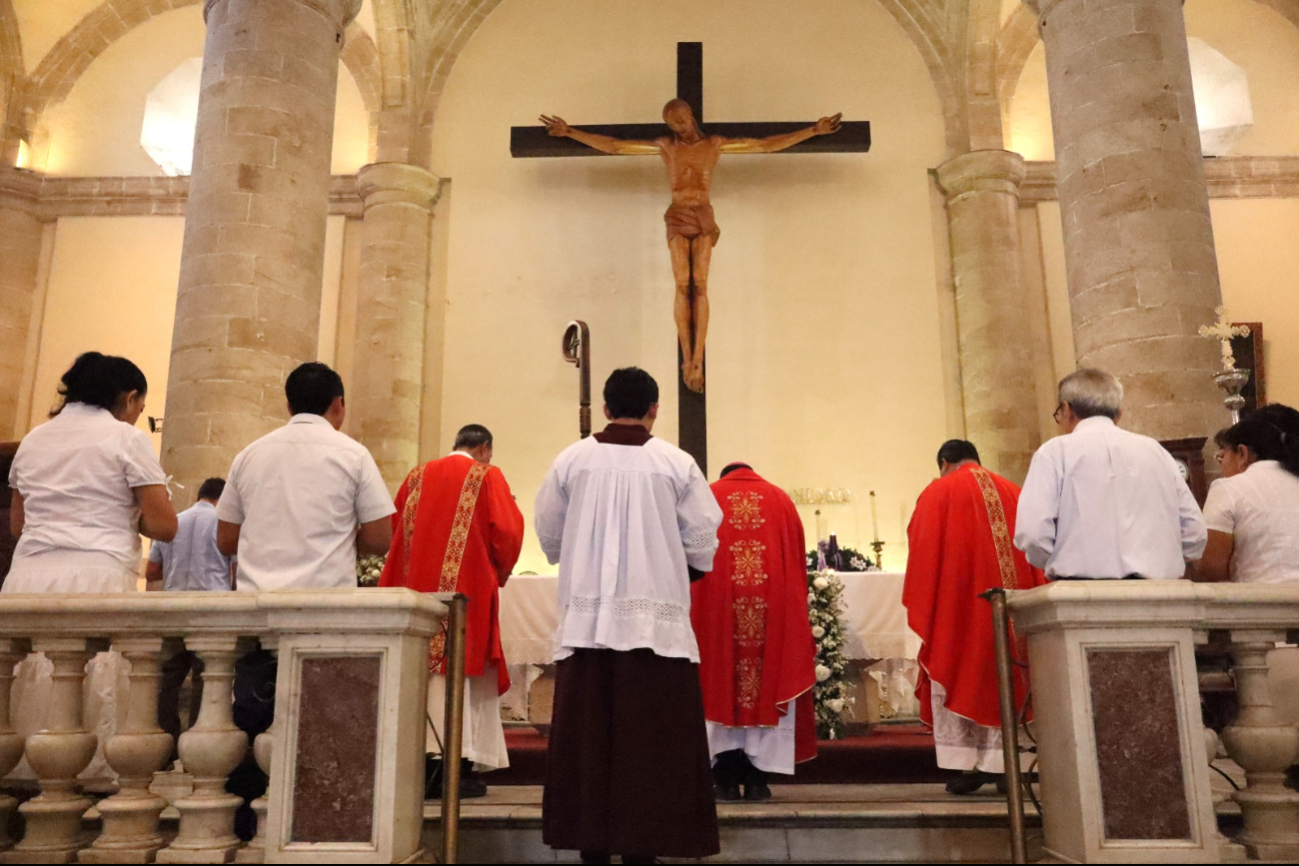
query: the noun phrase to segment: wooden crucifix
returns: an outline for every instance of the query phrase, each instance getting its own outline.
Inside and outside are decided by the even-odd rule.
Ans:
[[[664,217],[676,286],[675,315],[678,333],[679,445],[693,456],[707,474],[707,445],[704,350],[709,313],[706,282],[713,248],[720,234],[709,199],[713,169],[722,153],[864,152],[870,149],[869,122],[842,122],[839,115],[823,118],[814,124],[778,122],[709,124],[707,134],[698,128],[703,119],[702,43],[678,43],[677,96],[665,106],[663,116],[669,135],[657,124],[590,125],[576,130],[558,117],[542,116],[543,127],[512,127],[511,152],[514,157],[548,157],[600,155],[661,155],[667,168],[672,189],[672,203]]]

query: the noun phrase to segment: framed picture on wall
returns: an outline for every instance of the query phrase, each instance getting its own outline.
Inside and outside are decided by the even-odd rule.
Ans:
[[[1243,325],[1249,328],[1249,336],[1231,338],[1232,349],[1238,369],[1248,369],[1250,373],[1250,380],[1241,392],[1246,401],[1242,412],[1246,414],[1262,406],[1267,405],[1266,392],[1266,373],[1264,361],[1264,344],[1263,327],[1260,322],[1232,322],[1233,326]]]

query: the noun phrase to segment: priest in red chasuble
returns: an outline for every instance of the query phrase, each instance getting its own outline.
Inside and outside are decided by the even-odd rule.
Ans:
[[[379,584],[383,587],[402,586],[424,592],[459,592],[467,597],[465,674],[466,684],[463,750],[462,796],[483,796],[487,789],[475,772],[509,766],[498,700],[510,683],[499,632],[499,594],[517,561],[523,540],[524,523],[502,471],[490,465],[493,453],[492,434],[483,426],[474,424],[460,429],[451,455],[414,468],[398,491],[392,545]],[[436,731],[427,734],[427,753],[439,754],[438,738],[443,738],[445,687],[445,635],[440,635],[431,642],[428,712]]]
[[[700,670],[710,750],[714,760],[715,794],[721,800],[741,799],[756,800],[769,799],[768,773],[793,774],[796,764],[816,756],[815,718],[811,691],[815,683],[815,645],[808,616],[806,559],[802,523],[788,494],[764,480],[747,464],[729,464],[711,487],[724,515],[718,534],[719,545],[712,572],[692,586],[691,618],[700,648]]]
[[[1026,589],[1045,584],[1043,572],[1029,565],[1023,554],[1012,545],[1020,487],[982,467],[975,446],[963,440],[949,440],[937,453],[941,477],[922,492],[908,529],[909,553],[903,598],[910,626],[924,642],[919,655],[921,671],[917,691],[923,721],[933,726],[939,768],[963,771],[946,786],[952,794],[971,794],[988,782],[1001,781],[1004,765],[991,607],[979,594],[994,588]],[[1017,707],[1027,692],[1027,671],[1018,667],[1015,672]]]

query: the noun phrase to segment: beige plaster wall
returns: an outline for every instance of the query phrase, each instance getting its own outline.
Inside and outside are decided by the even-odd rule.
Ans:
[[[43,422],[56,402],[59,379],[79,353],[90,350],[129,357],[145,372],[150,388],[145,415],[161,415],[166,391],[176,282],[179,271],[183,219],[174,217],[125,217],[121,218],[69,218],[58,221],[37,358],[30,421],[31,427]],[[154,445],[159,447],[161,436],[154,435]],[[144,417],[138,425],[147,429]]]
[[[1299,234],[1299,200],[1213,200],[1211,206],[1224,302],[1232,321],[1258,321],[1264,324],[1264,348],[1269,401],[1299,407],[1299,317],[1296,313],[1296,276],[1299,272],[1299,250],[1293,241]]]
[[[43,422],[56,402],[59,379],[79,353],[90,350],[129,357],[141,367],[149,381],[150,393],[146,416],[163,414],[184,225],[182,217],[80,217],[60,219],[54,231],[53,249],[33,370],[31,409],[28,428]],[[323,360],[331,361],[335,335],[338,329],[344,217],[331,217],[327,226],[321,327]],[[161,436],[153,436],[155,447],[160,447]]]
[[[163,174],[139,144],[147,94],[183,61],[203,54],[205,35],[201,3],[164,13],[135,28],[113,44],[89,66],[63,102],[51,108],[43,122],[49,134],[47,153],[37,155],[36,167],[56,175],[89,176],[155,176]],[[368,161],[369,135],[368,117],[358,86],[344,68],[339,77],[332,169],[335,174],[353,173]]]
[[[510,159],[507,127],[535,123],[538,112],[556,112],[571,123],[654,122],[675,88],[675,42],[704,41],[706,120],[809,120],[836,111],[874,122],[875,144],[870,155],[736,156],[723,161],[716,174],[714,200],[722,237],[714,258],[709,365],[710,459],[714,476],[725,462],[744,458],[783,487],[848,487],[857,501],[825,508],[825,520],[846,545],[863,546],[870,538],[869,490],[877,489],[887,565],[900,568],[903,526],[919,490],[936,474],[932,456],[947,433],[928,170],[943,160],[942,113],[922,61],[890,15],[875,3],[837,0],[792,4],[779,0],[610,4],[601,0],[553,0],[547,3],[503,2],[466,46],[449,80],[435,126],[433,171],[455,182],[454,207],[437,211],[448,232],[442,447],[464,422],[486,423],[496,434],[496,454],[529,520],[536,490],[553,455],[576,438],[577,373],[560,359],[559,338],[568,319],[583,318],[592,326],[595,389],[615,366],[641,364],[658,378],[664,391],[658,434],[676,440],[675,341],[670,273],[661,215],[669,200],[662,166],[656,158]],[[520,569],[547,569],[531,536]]]
[[[1234,147],[1233,155],[1278,155],[1299,153],[1299,30],[1274,10],[1255,0],[1187,0],[1184,7],[1188,36],[1199,37],[1247,71],[1255,120],[1253,129]],[[1008,132],[1009,147],[1031,160],[1054,160],[1043,48],[1040,42],[1034,49],[1021,76],[1011,108]]]

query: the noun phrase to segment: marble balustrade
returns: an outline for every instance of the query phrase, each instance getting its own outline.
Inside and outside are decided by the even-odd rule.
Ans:
[[[0,595],[0,778],[9,773],[24,755],[38,778],[39,794],[23,803],[0,794],[0,862],[183,863],[218,862],[403,862],[420,854],[423,794],[423,751],[429,638],[443,628],[449,611],[444,598],[398,588],[254,593],[165,593],[94,595]],[[160,663],[181,647],[197,653],[206,665],[201,712],[177,744],[182,761],[194,780],[193,793],[176,800],[180,829],[170,841],[160,832],[159,815],[168,804],[148,787],[171,753],[171,737],[156,726]],[[85,665],[95,652],[110,648],[122,654],[130,668],[125,720],[104,746],[105,757],[118,777],[118,792],[97,803],[103,829],[90,837],[84,815],[93,803],[76,782],[99,744],[82,717]],[[279,657],[274,726],[251,745],[231,714],[235,662],[258,645]],[[53,685],[43,728],[24,740],[10,725],[10,695],[15,665],[32,652],[43,652],[53,665]],[[251,751],[271,779],[266,796],[252,803],[259,820],[257,839],[243,847],[232,830],[239,799],[225,792],[226,779]],[[25,818],[25,834],[17,841],[3,834],[15,809]]]
[[[1223,862],[1242,844],[1249,859],[1299,861],[1299,793],[1285,786],[1286,769],[1299,763],[1299,726],[1281,717],[1274,703],[1276,648],[1299,641],[1299,586],[1248,584],[1198,584],[1185,581],[1075,581],[1010,594],[1008,604],[1017,633],[1026,639],[1033,689],[1033,734],[1037,744],[1047,852],[1068,862]],[[1230,651],[1240,710],[1220,738],[1230,756],[1246,773],[1246,786],[1232,795],[1241,808],[1244,828],[1238,839],[1229,843],[1218,834],[1212,797],[1195,658],[1195,647],[1211,645]]]

